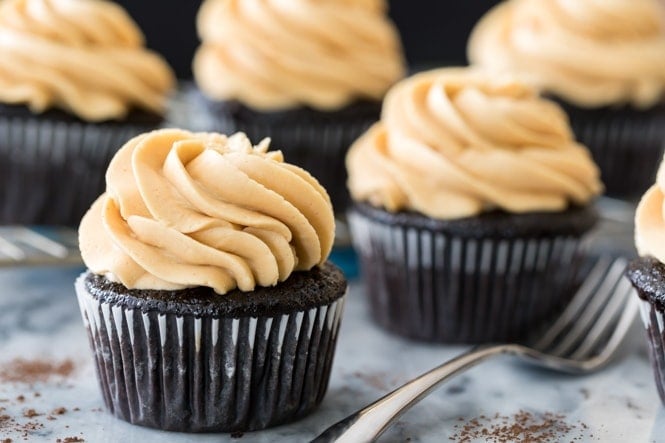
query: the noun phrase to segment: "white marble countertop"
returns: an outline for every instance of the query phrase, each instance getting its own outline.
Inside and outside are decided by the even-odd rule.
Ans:
[[[53,379],[31,385],[17,382],[0,381],[0,442],[9,437],[14,441],[51,442],[68,437],[79,437],[88,442],[241,442],[308,441],[329,425],[422,372],[462,352],[466,347],[419,344],[390,335],[377,327],[369,320],[368,310],[361,283],[352,284],[344,316],[329,390],[320,408],[302,421],[265,431],[235,436],[224,434],[194,435],[167,433],[131,425],[114,418],[105,412],[73,288],[73,281],[81,268],[24,269],[10,268],[0,270],[0,379],[3,366],[16,358],[60,361],[71,359],[75,365],[74,373],[66,379]],[[537,369],[504,357],[484,363],[444,385],[407,413],[379,440],[389,442],[430,442],[453,441],[461,425],[478,416],[511,415],[521,410],[539,414],[548,412],[563,415],[562,421],[577,427],[560,436],[561,441],[601,441],[634,442],[665,441],[665,418],[653,381],[640,325],[636,323],[615,363],[602,371],[589,376],[570,376]],[[37,429],[24,433],[15,430],[29,422],[38,423]],[[15,419],[17,426],[1,426],[3,414]],[[60,406],[68,411],[49,420],[47,415]],[[31,408],[43,416],[24,417],[25,411]]]

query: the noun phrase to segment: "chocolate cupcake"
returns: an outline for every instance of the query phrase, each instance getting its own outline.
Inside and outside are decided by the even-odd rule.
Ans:
[[[170,69],[160,57],[144,48],[143,36],[131,18],[118,6],[111,2],[91,0],[75,0],[67,2],[34,0],[7,0],[0,5],[0,49],[3,55],[0,70],[0,224],[54,224],[75,226],[92,202],[104,189],[103,174],[114,152],[127,140],[138,134],[158,127],[162,122],[168,93],[174,87],[175,79]]]
[[[657,181],[644,195],[637,208],[635,218],[635,242],[640,257],[631,262],[627,273],[641,300],[640,307],[650,351],[650,359],[653,366],[656,384],[661,400],[665,405],[665,247],[665,220],[663,216],[663,211],[665,200],[665,177],[662,164]]]
[[[535,2],[528,0],[508,0],[495,7],[478,23],[471,36],[468,48],[470,61],[496,71],[507,71],[519,74],[561,104],[570,117],[572,127],[578,139],[589,148],[601,171],[608,196],[637,197],[652,183],[665,146],[665,9],[659,0],[626,0],[606,2],[548,0]]]
[[[555,103],[539,98],[535,90],[515,81],[464,68],[424,72],[398,83],[386,96],[381,120],[353,145],[347,157],[350,193],[356,202],[348,217],[370,297],[372,315],[379,324],[401,335],[427,341],[469,343],[517,340],[556,313],[574,293],[576,265],[581,239],[598,218],[590,202],[602,189],[598,171],[586,149],[574,140],[564,113]]]
[[[404,75],[404,61],[397,31],[387,17],[385,0],[295,0],[288,3],[271,2],[263,0],[206,0],[198,14],[198,29],[203,43],[196,53],[193,65],[194,75],[201,92],[200,99],[209,112],[211,128],[224,132],[244,131],[251,139],[270,135],[273,147],[283,150],[290,161],[310,171],[330,193],[336,213],[343,214],[348,202],[344,156],[352,142],[379,117],[381,99],[388,88]]]
[[[326,261],[334,240],[334,219],[330,201],[324,189],[304,170],[283,162],[281,152],[268,152],[268,141],[253,147],[243,133],[228,137],[212,133],[194,133],[178,130],[160,130],[131,139],[115,156],[107,172],[107,189],[82,220],[80,228],[81,253],[88,269],[76,282],[76,291],[93,352],[104,401],[112,414],[131,423],[173,431],[196,432],[250,431],[285,423],[306,415],[321,402],[327,388],[347,284],[341,272]]]

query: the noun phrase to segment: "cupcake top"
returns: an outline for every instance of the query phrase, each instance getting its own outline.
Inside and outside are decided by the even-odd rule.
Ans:
[[[637,208],[635,218],[635,242],[638,253],[642,256],[650,256],[658,259],[661,263],[665,263],[665,163],[661,163],[657,176],[656,183],[648,189],[642,198]]]
[[[381,120],[355,142],[347,156],[349,187],[353,198],[393,212],[411,210],[437,219],[452,219],[473,216],[495,208],[514,213],[565,210],[570,204],[584,205],[602,191],[598,170],[586,148],[574,140],[566,115],[557,104],[539,97],[534,89],[513,79],[496,77],[488,73],[466,68],[447,68],[421,73],[400,82],[389,91],[383,105]]]
[[[135,137],[122,147],[112,160],[106,175],[107,188],[83,218],[78,233],[83,260],[90,270],[133,289],[179,289],[206,285],[221,295],[235,288],[249,292],[257,286],[272,286],[285,279],[294,271],[308,270],[325,261],[332,247],[334,236],[334,216],[328,195],[315,179],[304,170],[284,162],[280,151],[268,152],[269,138],[254,147],[242,132],[229,137],[214,133],[195,133],[167,128]]]
[[[256,110],[267,111],[307,106],[319,110],[336,110],[358,99],[380,100],[391,85],[403,76],[405,68],[398,33],[386,14],[385,0],[206,0],[199,11],[198,28],[202,43],[196,54],[193,65],[194,76],[202,92],[212,100],[237,100]]]
[[[3,0],[0,4],[0,103],[28,106],[33,113],[40,113],[53,107],[64,110],[86,121],[122,120],[132,109],[138,108],[157,114],[163,114],[168,92],[174,87],[175,79],[171,70],[161,57],[145,49],[143,36],[128,14],[120,7],[109,1],[87,0]]]
[[[639,108],[649,107],[661,101],[665,92],[665,9],[659,0],[508,0],[494,8],[478,23],[471,36],[468,47],[469,59],[474,63],[500,70],[512,70],[529,76],[530,81],[546,91],[581,107],[596,107],[629,103]]]

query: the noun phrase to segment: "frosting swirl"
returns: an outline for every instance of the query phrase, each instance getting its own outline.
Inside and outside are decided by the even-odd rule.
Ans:
[[[642,256],[651,256],[657,259],[661,262],[665,263],[665,167],[662,162],[657,175],[656,182],[643,196],[636,210],[635,219],[635,242],[638,253]]]
[[[40,113],[54,106],[72,113],[84,120],[93,122],[123,118],[133,107],[160,114],[164,111],[168,92],[174,87],[175,81],[173,73],[161,57],[143,47],[143,37],[136,25],[123,9],[111,2],[92,0],[3,0],[0,5],[0,102],[12,104],[26,104],[34,113]]]
[[[106,174],[107,188],[83,218],[79,231],[80,248],[85,263],[92,272],[107,276],[129,288],[148,289],[176,289],[206,285],[222,295],[236,287],[244,291],[253,290],[256,285],[270,286],[284,280],[294,271],[307,270],[325,261],[332,247],[334,235],[334,218],[328,194],[305,170],[283,162],[281,151],[268,152],[269,138],[254,147],[242,132],[229,137],[214,133],[192,133],[172,128],[136,136],[121,148],[112,161]]]
[[[384,102],[381,121],[368,130],[351,148],[347,158],[350,191],[355,200],[366,201],[390,211],[413,210],[434,218],[449,219],[471,216],[496,208],[515,213],[564,210],[570,203],[583,205],[602,191],[598,169],[585,148],[574,141],[565,113],[554,103],[540,98],[533,89],[511,79],[498,79],[486,73],[462,68],[448,68],[421,73],[399,83],[389,91]]]
[[[630,103],[639,108],[650,107],[663,99],[665,92],[665,10],[658,0],[539,0],[508,0],[491,11],[478,23],[471,36],[468,47],[469,58],[472,62],[499,70],[511,70],[527,76],[537,86],[579,106],[592,107]]]
[[[201,90],[212,100],[238,100],[257,110],[272,110],[290,108],[303,105],[322,110],[338,109],[357,99],[380,100],[388,88],[404,74],[404,64],[400,42],[395,28],[386,16],[385,0],[206,0],[200,10],[198,18],[198,29],[203,43],[196,53],[193,65],[194,75]]]

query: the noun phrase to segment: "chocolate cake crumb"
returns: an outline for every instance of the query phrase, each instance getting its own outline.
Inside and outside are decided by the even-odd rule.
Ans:
[[[83,438],[74,436],[75,437],[66,437],[62,439],[58,438],[56,441],[56,443],[76,443],[85,442],[85,440]]]
[[[236,431],[230,434],[231,438],[235,439],[239,439],[243,437],[244,435],[244,433],[239,431]]]
[[[20,395],[16,397],[16,400],[19,402],[23,402],[25,401],[25,397],[24,395]]]
[[[59,362],[55,362],[41,359],[29,360],[17,358],[0,366],[0,381],[8,382],[31,383],[48,381],[51,377],[57,377],[66,378],[74,371],[74,363],[69,359]]]
[[[497,414],[492,417],[482,415],[454,426],[457,432],[449,439],[459,443],[469,443],[476,440],[481,440],[492,443],[505,443],[518,441],[536,443],[554,441],[562,441],[567,438],[571,441],[582,441],[589,437],[583,431],[589,428],[585,423],[572,424],[566,421],[564,415],[551,412],[535,413],[521,410],[511,416]],[[573,435],[576,430],[579,435]]]
[[[2,440],[1,443],[11,443],[14,441],[10,438],[6,438]]]
[[[39,414],[35,409],[31,408],[30,408],[23,411],[23,416],[29,418],[31,418],[42,415],[43,414]]]
[[[59,407],[55,409],[54,409],[51,414],[54,415],[62,415],[66,413],[67,411],[68,410],[64,407]]]

